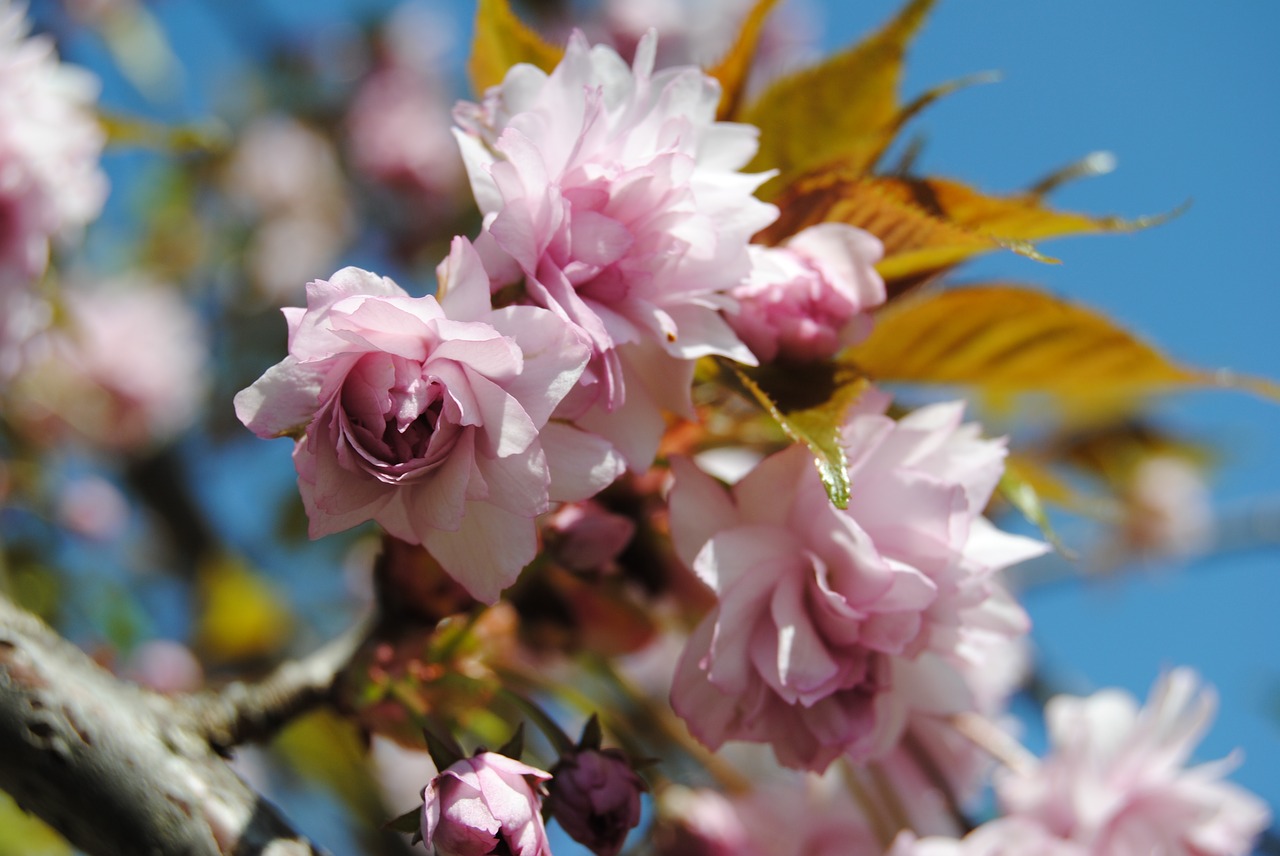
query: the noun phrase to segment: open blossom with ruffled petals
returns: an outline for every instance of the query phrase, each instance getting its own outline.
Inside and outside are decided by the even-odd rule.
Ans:
[[[92,113],[99,83],[89,72],[61,64],[48,37],[29,37],[22,3],[0,2],[0,289],[19,287],[39,277],[47,265],[50,239],[84,225],[99,214],[106,196],[107,182],[98,162],[106,136]]]
[[[867,312],[885,301],[885,284],[873,266],[883,254],[883,244],[872,234],[845,224],[825,223],[802,230],[779,247],[751,246],[753,265],[749,279],[730,293],[739,302],[737,311],[726,315],[732,328],[762,362],[783,361],[798,363],[824,360],[869,334],[872,320]]]
[[[547,510],[550,500],[577,500],[593,494],[619,474],[620,464],[603,442],[564,424],[548,421],[553,409],[578,379],[589,354],[570,328],[546,310],[522,305],[491,311],[487,277],[471,245],[459,237],[440,271],[443,297],[412,298],[391,280],[352,267],[341,270],[329,280],[309,283],[307,309],[285,309],[289,325],[289,356],[236,396],[237,415],[253,432],[266,437],[305,432],[293,454],[313,538],[374,519],[396,538],[426,547],[449,573],[479,599],[492,602],[536,554],[535,516]]]
[[[549,773],[494,752],[482,752],[474,756],[458,761],[435,777],[424,789],[420,836],[440,856],[479,856],[500,852],[518,856],[550,856],[550,849],[540,812],[541,798],[535,785],[550,778]]]
[[[766,459],[728,493],[687,461],[677,460],[670,502],[673,540],[680,555],[718,594],[719,602],[694,633],[677,667],[671,702],[698,738],[713,748],[732,738],[771,743],[781,764],[819,771],[842,753],[860,760],[884,755],[898,740],[910,711],[952,713],[975,704],[956,667],[970,633],[1017,635],[1026,631],[1026,618],[991,578],[998,569],[1045,551],[1041,543],[999,532],[980,516],[1003,468],[1004,443],[980,439],[976,425],[962,425],[959,404],[928,406],[897,422],[884,415],[888,397],[870,392],[842,427],[854,493],[846,512],[831,505],[806,449],[796,446]]]
[[[692,66],[653,72],[656,35],[645,36],[631,68],[609,47],[590,47],[581,33],[572,35],[561,64],[549,75],[529,65],[516,65],[480,105],[460,105],[455,116],[464,130],[456,132],[487,230],[476,245],[498,259],[489,265],[497,287],[516,286],[518,300],[548,307],[574,325],[593,352],[575,407],[600,411],[579,423],[616,441],[633,469],[643,470],[652,460],[663,425],[659,408],[690,412],[688,389],[693,359],[715,353],[753,364],[754,359],[719,313],[734,306],[726,294],[749,272],[748,240],[776,217],[776,208],[754,199],[753,192],[767,176],[740,173],[757,149],[757,130],[749,126],[714,121],[720,88],[714,80]]]
[[[1081,845],[1090,856],[1127,856],[1136,852],[1169,856],[1244,856],[1271,818],[1265,804],[1252,793],[1221,779],[1235,764],[1234,758],[1186,769],[1185,764],[1210,723],[1216,708],[1216,695],[1200,687],[1192,670],[1179,668],[1165,675],[1155,686],[1145,707],[1140,709],[1134,697],[1120,690],[1105,690],[1086,698],[1055,696],[1045,709],[1051,751],[1036,768],[1023,772],[1003,771],[996,781],[998,797],[1006,813],[1038,824],[1057,838]]]

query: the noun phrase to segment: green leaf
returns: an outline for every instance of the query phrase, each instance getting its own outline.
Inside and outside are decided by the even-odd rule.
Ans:
[[[471,55],[467,65],[474,93],[481,95],[490,87],[500,84],[511,67],[519,63],[528,63],[549,72],[558,64],[563,55],[563,50],[546,42],[516,16],[507,0],[478,0]]]
[[[1038,528],[1045,539],[1064,557],[1074,559],[1078,555],[1063,543],[1052,526],[1038,492],[1029,480],[1024,477],[1014,462],[1007,460],[1005,469],[998,486],[999,494],[1016,509],[1030,522]]]
[[[578,749],[588,749],[599,750],[602,745],[603,735],[598,713],[594,712],[584,726],[582,733],[578,742]]]
[[[428,719],[423,726],[423,733],[429,753],[438,770],[442,771],[452,766],[465,758],[466,753],[447,729],[440,728],[439,724]]]
[[[565,755],[571,753],[575,747],[573,741],[545,710],[527,697],[513,691],[504,688],[501,692],[502,696],[514,704],[528,715],[547,738],[559,755]]]
[[[406,834],[420,833],[422,821],[422,806],[418,806],[396,817],[384,824],[383,828]]]
[[[846,457],[840,442],[840,429],[847,411],[858,399],[870,383],[854,366],[833,363],[820,363],[802,366],[774,365],[752,368],[725,362],[739,382],[771,415],[789,437],[808,446],[815,456],[815,464],[832,503],[838,508],[847,508],[851,490]]]
[[[520,759],[524,751],[524,722],[520,722],[511,737],[496,753],[516,760]]]
[[[817,66],[779,79],[743,112],[742,120],[761,128],[760,148],[748,171],[779,169],[783,177],[766,184],[766,197],[784,186],[786,177],[802,174],[817,166],[837,160],[858,171],[867,172],[891,142],[899,127],[901,110],[897,96],[906,48],[933,4],[933,0],[912,0],[882,29],[855,47],[837,54]]]

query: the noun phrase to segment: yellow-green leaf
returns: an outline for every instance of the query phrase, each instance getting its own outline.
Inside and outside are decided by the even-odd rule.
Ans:
[[[1043,536],[1059,553],[1068,558],[1075,558],[1075,553],[1065,546],[1052,526],[1033,477],[1030,473],[1025,472],[1013,458],[1006,460],[1006,467],[999,484],[1000,495],[1015,508],[1030,522],[1038,528]]]
[[[1280,388],[1268,381],[1236,378],[1220,372],[1209,372],[1183,367],[1099,313],[1032,289],[997,284],[933,292],[895,302],[878,314],[875,328],[868,340],[848,350],[842,358],[877,380],[970,385],[997,396],[1041,391],[1077,403],[1191,386],[1232,386],[1249,388],[1270,397],[1280,397]]]
[[[906,46],[919,28],[934,0],[912,0],[882,29],[858,45],[833,56],[819,65],[779,79],[743,112],[743,120],[761,128],[760,149],[749,171],[780,170],[783,176],[766,186],[766,197],[784,187],[786,177],[800,174],[837,159],[853,169],[865,172],[873,165],[896,134],[900,109],[897,96]]]
[[[546,42],[537,33],[522,22],[510,7],[509,0],[479,0],[468,70],[474,92],[480,96],[490,87],[501,83],[510,68],[519,63],[529,63],[549,72],[558,64],[563,55],[563,50]]]
[[[842,509],[847,507],[851,495],[846,456],[839,441],[840,427],[848,410],[868,386],[868,381],[849,365],[821,363],[800,367],[767,366],[752,368],[729,364],[739,382],[770,414],[793,440],[805,443],[815,455],[815,463],[822,481],[833,504]]]
[[[741,102],[765,20],[777,4],[777,0],[757,0],[744,21],[735,41],[726,54],[716,65],[708,69],[708,73],[720,82],[722,91],[718,112],[718,119],[732,120],[741,108]]]
[[[174,155],[193,154],[220,154],[230,150],[231,136],[226,126],[216,121],[169,126],[161,123],[135,117],[104,113],[99,115],[99,123],[107,135],[107,144],[112,147],[132,147],[148,149]]]
[[[1096,216],[1055,210],[1046,206],[1042,193],[1026,192],[1003,196],[988,195],[953,180],[938,178],[903,179],[899,178],[876,179],[876,185],[886,194],[902,202],[914,204],[930,215],[991,238],[1002,246],[1070,235],[1106,232],[1127,232],[1145,228],[1167,220],[1173,214],[1127,219],[1111,216]]]
[[[837,167],[815,171],[790,184],[776,200],[781,213],[778,219],[757,237],[763,243],[776,244],[807,227],[825,222],[846,223],[866,230],[877,236],[884,245],[884,256],[876,268],[889,283],[917,275],[940,271],[973,255],[1000,248],[997,240],[928,213],[912,201],[902,199],[886,181],[861,175],[855,170]]]
[[[766,243],[777,243],[804,228],[823,222],[844,222],[872,232],[885,244],[885,256],[876,268],[889,283],[939,272],[975,255],[1003,248],[1043,261],[1056,261],[1039,253],[1031,242],[1070,235],[1141,229],[1162,221],[1165,217],[1126,219],[1058,211],[1047,206],[1041,193],[1027,192],[1004,196],[987,195],[961,183],[944,178],[902,178],[866,176],[847,166],[833,165],[813,171],[791,182],[775,200],[782,214],[759,238]]]
[[[210,561],[199,569],[198,585],[201,610],[197,621],[196,636],[200,650],[210,660],[221,663],[275,655],[279,653],[287,642],[292,631],[292,619],[285,601],[270,583],[240,559],[232,556],[223,556]]]

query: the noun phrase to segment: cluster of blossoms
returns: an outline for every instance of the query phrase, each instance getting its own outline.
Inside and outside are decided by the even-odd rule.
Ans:
[[[552,525],[584,567],[606,564],[630,531],[587,529],[589,500],[628,470],[641,474],[652,465],[670,413],[695,417],[690,392],[696,359],[712,355],[748,365],[822,362],[865,334],[886,290],[873,266],[882,251],[874,236],[840,223],[811,227],[774,248],[749,243],[778,213],[753,194],[769,174],[742,173],[757,151],[755,128],[716,120],[719,86],[695,67],[655,70],[656,37],[640,38],[632,65],[575,32],[553,72],[519,64],[477,104],[459,105],[455,132],[484,225],[474,240],[457,236],[439,270],[436,296],[413,297],[389,279],[351,267],[308,285],[306,309],[287,309],[288,356],[235,398],[238,417],[261,437],[289,436],[313,538],[374,520],[393,538],[424,547],[474,598],[492,604],[539,553],[539,516],[560,509]],[[768,457],[728,489],[685,457],[672,460],[671,533],[677,554],[714,593],[717,602],[692,634],[676,667],[670,702],[698,739],[713,750],[730,740],[767,744],[782,765],[818,775],[834,764],[874,765],[906,792],[938,770],[961,793],[982,763],[947,727],[957,717],[994,715],[1002,705],[1027,619],[999,580],[1003,569],[1046,551],[1041,542],[1000,532],[982,516],[1003,471],[1005,445],[963,422],[961,403],[932,405],[895,420],[888,396],[872,389],[844,414],[839,440],[855,490],[845,510],[833,507],[806,448],[795,446]],[[446,766],[425,790],[420,834],[439,854],[548,853],[540,812],[544,783],[566,830],[600,853],[615,853],[638,818],[639,781],[624,762],[601,752],[564,762],[551,774],[487,751]],[[1174,747],[1157,742],[1134,766],[1166,764],[1146,799],[1127,778],[1111,803],[1113,813],[1141,818],[1118,832],[1098,832],[1096,806],[1063,815],[1060,792],[1079,786],[1077,770],[1049,759],[1039,768],[1040,785],[1002,784],[1009,834],[1075,842],[1078,834],[1142,842],[1153,817],[1176,804],[1228,805],[1222,824],[1209,816],[1167,853],[1241,853],[1266,816],[1209,781],[1175,776],[1193,731],[1174,723]],[[804,852],[883,851],[868,827],[851,834],[847,818]],[[936,843],[902,838],[894,853],[935,852]],[[972,852],[1013,852],[1004,837],[996,848],[974,843]]]
[[[107,194],[107,181],[98,164],[105,137],[92,112],[99,83],[89,72],[59,63],[52,41],[46,37],[29,37],[23,6],[6,0],[0,3],[0,380],[15,371],[18,345],[41,325],[43,315],[33,304],[31,288],[46,271],[52,239],[67,235],[86,224],[99,214]]]

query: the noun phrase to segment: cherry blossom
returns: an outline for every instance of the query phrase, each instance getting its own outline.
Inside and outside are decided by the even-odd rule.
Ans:
[[[134,278],[123,277],[87,287],[67,288],[61,293],[65,322],[32,341],[14,385],[21,393],[15,405],[23,421],[42,432],[68,427],[97,448],[134,452],[172,440],[196,420],[209,383],[207,338],[201,318],[173,287]]]
[[[570,328],[546,310],[521,305],[491,312],[486,274],[470,244],[458,237],[440,271],[442,297],[412,298],[390,279],[349,267],[327,280],[309,283],[307,309],[288,309],[289,355],[236,397],[237,416],[259,436],[301,435],[293,455],[313,538],[373,519],[397,539],[425,546],[450,574],[481,600],[492,603],[536,553],[535,517],[548,509],[551,500],[577,500],[593,494],[619,474],[620,463],[603,442],[561,423],[547,423],[553,409],[578,379],[589,353]]]
[[[868,232],[844,224],[827,223],[807,228],[777,247],[751,246],[753,265],[747,281],[730,292],[739,304],[737,311],[728,315],[729,323],[760,361],[812,362],[833,357],[840,349],[866,337],[872,325],[869,310],[885,301],[885,285],[873,266],[883,253],[881,242]]]
[[[1035,769],[1024,771],[1003,770],[996,780],[997,794],[1006,813],[1038,824],[1057,838],[1081,845],[1090,856],[1123,856],[1134,853],[1153,853],[1162,856],[1243,856],[1271,819],[1265,805],[1256,796],[1222,779],[1239,761],[1234,757],[1189,768],[1185,766],[1216,711],[1216,694],[1201,687],[1190,669],[1175,669],[1159,679],[1142,709],[1128,692],[1106,689],[1087,698],[1060,696],[1050,700],[1045,711],[1051,751]]]
[[[718,603],[694,632],[677,667],[671,702],[698,738],[714,749],[730,738],[768,742],[783,765],[820,771],[842,753],[859,760],[884,756],[897,743],[910,712],[949,714],[976,706],[959,670],[969,642],[995,634],[1011,639],[1026,631],[1026,617],[991,577],[997,570],[1045,551],[1041,543],[998,531],[980,515],[1001,473],[1004,443],[980,439],[977,425],[962,425],[959,404],[933,405],[896,422],[883,414],[888,397],[870,392],[844,422],[843,442],[855,491],[845,512],[830,503],[806,448],[795,446],[766,459],[728,492],[685,460],[674,461],[675,484],[670,497],[673,542],[679,555],[718,594]]]
[[[485,231],[478,242],[497,287],[518,301],[547,307],[575,326],[593,352],[579,392],[570,401],[580,425],[614,440],[634,470],[641,471],[651,462],[663,427],[662,409],[691,415],[688,391],[694,359],[714,353],[753,364],[754,359],[720,314],[735,305],[726,294],[750,272],[749,238],[776,217],[776,209],[752,196],[767,176],[740,173],[757,149],[757,129],[714,120],[720,91],[715,81],[692,66],[653,72],[656,35],[645,36],[631,68],[609,47],[590,47],[582,33],[573,34],[562,62],[549,75],[529,65],[516,65],[480,105],[463,104],[454,112],[461,128],[457,133],[475,195],[485,219]]]
[[[481,752],[471,758],[460,760],[437,775],[424,789],[421,822],[421,836],[438,856],[481,856],[497,852],[509,853],[513,856],[550,856],[550,849],[540,812],[541,798],[535,785],[550,778],[549,773],[494,752]]]
[[[99,84],[89,72],[60,63],[50,38],[29,36],[22,3],[0,3],[0,293],[31,282],[43,273],[48,261],[50,239],[85,225],[99,214],[107,194],[107,182],[98,162],[106,136],[93,115]]]

